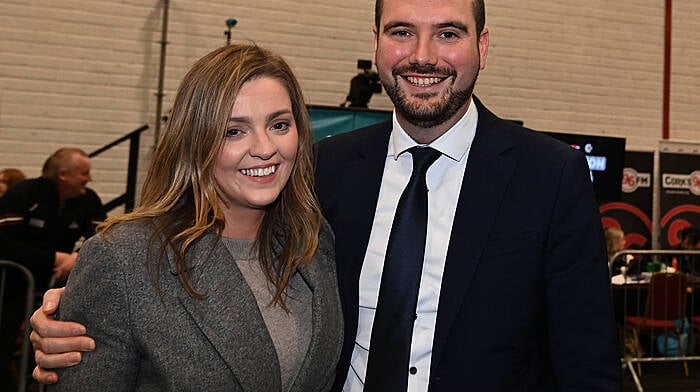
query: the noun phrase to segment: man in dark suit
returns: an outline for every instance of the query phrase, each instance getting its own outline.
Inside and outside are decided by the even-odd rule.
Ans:
[[[398,200],[411,174],[411,154],[405,152],[413,146],[429,146],[442,153],[427,171],[428,205],[427,238],[408,364],[402,371],[408,385],[393,390],[476,391],[620,390],[620,370],[606,264],[605,244],[585,158],[571,147],[497,117],[471,95],[479,71],[485,67],[490,35],[485,26],[482,0],[386,0],[377,2],[374,31],[376,63],[382,84],[395,106],[393,121],[325,139],[317,144],[317,191],[325,215],[335,231],[337,266],[346,324],[346,339],[339,366],[336,390],[356,391],[380,389],[365,383],[372,367],[373,323],[378,313],[383,264]]]
[[[620,368],[609,287],[604,238],[584,156],[566,145],[496,117],[471,95],[479,71],[484,68],[489,44],[482,0],[383,0],[376,4],[375,45],[376,62],[383,86],[395,105],[393,121],[322,140],[317,146],[317,191],[324,213],[335,231],[338,273],[345,320],[345,340],[334,390],[491,391],[620,390]],[[420,280],[406,358],[376,363],[384,342],[371,336],[384,281],[385,256],[400,195],[411,177],[412,155],[405,152],[417,145],[436,149],[440,155],[427,171],[428,213]],[[403,361],[398,371],[401,381],[381,388],[364,383],[370,374],[381,382]],[[46,367],[68,364],[67,358],[38,352],[38,362]],[[43,370],[39,375],[48,381],[52,374]]]

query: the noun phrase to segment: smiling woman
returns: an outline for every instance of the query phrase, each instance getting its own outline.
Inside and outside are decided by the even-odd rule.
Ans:
[[[110,219],[100,229],[100,234],[85,243],[62,300],[60,318],[83,323],[95,341],[95,351],[84,353],[82,364],[59,371],[58,390],[75,390],[88,385],[97,390],[222,390],[245,391],[275,390],[290,391],[325,391],[331,386],[342,341],[342,322],[333,255],[332,233],[322,218],[312,190],[311,130],[299,84],[282,58],[254,45],[231,45],[213,51],[197,62],[184,78],[176,96],[171,117],[158,144],[144,184],[140,207],[130,214]]]
[[[232,222],[248,222],[244,224],[229,225],[224,228],[223,234],[230,237],[247,238],[254,238],[258,224],[264,214],[264,208],[274,202],[287,183],[294,166],[298,145],[298,134],[294,118],[290,99],[285,87],[276,79],[268,77],[261,77],[252,80],[243,85],[234,104],[226,129],[226,136],[214,168],[214,176],[222,192],[225,220]]]

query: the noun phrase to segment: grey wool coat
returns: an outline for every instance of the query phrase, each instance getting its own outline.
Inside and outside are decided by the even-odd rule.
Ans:
[[[59,311],[59,319],[76,321],[86,325],[88,335],[96,340],[96,351],[84,353],[79,365],[59,371],[59,381],[50,391],[281,391],[281,378],[277,354],[253,294],[222,241],[213,233],[206,234],[192,249],[188,258],[192,263],[192,280],[196,289],[207,294],[204,300],[192,298],[180,284],[169,254],[160,272],[160,293],[146,269],[147,242],[152,232],[151,223],[129,222],[112,227],[104,240],[98,235],[85,242],[68,283]],[[335,270],[333,236],[328,225],[324,224],[321,231],[319,248],[308,268],[302,266],[297,270],[312,290],[312,338],[305,358],[290,391],[308,392],[329,390],[333,380],[342,342],[342,315]]]

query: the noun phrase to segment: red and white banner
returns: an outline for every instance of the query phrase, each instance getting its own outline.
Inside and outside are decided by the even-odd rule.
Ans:
[[[616,227],[622,229],[625,233],[627,248],[634,249],[652,249],[652,225],[653,197],[653,169],[654,159],[653,152],[626,151],[622,180],[622,190],[620,202],[611,202],[600,205],[600,210],[603,227]]]
[[[659,195],[660,211],[660,233],[659,244],[661,249],[667,249],[675,247],[681,242],[678,236],[680,229],[690,226],[700,229],[700,155],[676,153],[661,152],[659,157],[660,189]]]

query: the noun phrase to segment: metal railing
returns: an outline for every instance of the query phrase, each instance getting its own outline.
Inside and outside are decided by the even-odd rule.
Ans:
[[[4,305],[6,295],[9,301],[18,301],[17,296],[7,296],[6,289],[7,270],[12,270],[17,271],[26,280],[25,301],[25,310],[23,315],[24,325],[23,335],[21,347],[21,351],[17,373],[17,391],[24,392],[26,389],[28,373],[29,353],[29,334],[30,330],[29,325],[29,318],[33,310],[35,290],[35,281],[33,275],[26,267],[15,262],[4,260],[0,260],[0,321],[2,318]],[[10,293],[15,295],[18,293]]]
[[[643,392],[641,373],[636,373],[634,364],[672,362],[683,362],[687,377],[687,362],[700,360],[700,356],[695,348],[696,339],[700,337],[700,319],[693,320],[700,313],[695,310],[696,304],[700,305],[700,299],[696,301],[696,294],[700,296],[700,250],[624,250],[614,254],[610,261],[611,280],[615,305],[616,320],[620,329],[621,363],[630,373],[638,391]],[[649,353],[644,353],[641,345],[630,351],[628,346],[634,338],[639,345],[638,335],[630,336],[631,331],[626,323],[629,315],[641,316],[645,313],[651,275],[658,272],[672,272],[671,259],[688,255],[688,265],[683,266],[689,271],[685,303],[685,318],[679,321],[678,331],[673,332],[669,331],[666,336],[665,350],[655,349],[655,337],[660,334],[651,334],[648,343]],[[678,345],[678,355],[669,355],[668,338],[675,333]],[[633,259],[622,264],[628,267],[619,274],[613,273],[613,266],[617,260],[627,259],[629,254]],[[650,270],[643,268],[644,264],[653,266]],[[695,262],[699,263],[695,271]]]
[[[135,202],[136,187],[140,140],[141,133],[150,127],[146,124],[102,147],[88,154],[91,158],[100,154],[125,141],[129,140],[129,151],[127,175],[126,188],[125,193],[108,202],[104,205],[105,211],[109,211],[123,204],[126,212],[133,210]]]

